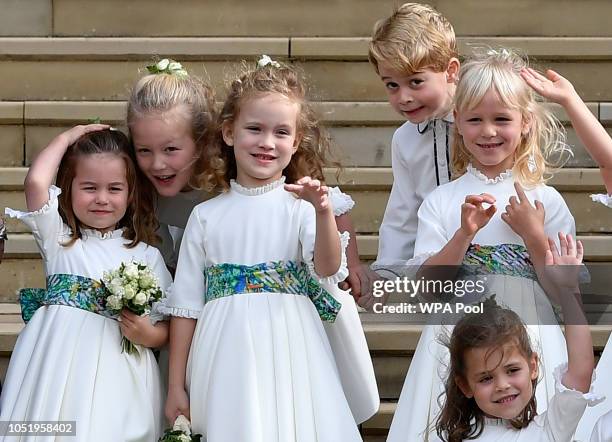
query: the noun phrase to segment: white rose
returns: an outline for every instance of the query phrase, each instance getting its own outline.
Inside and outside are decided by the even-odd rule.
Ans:
[[[138,278],[138,268],[136,264],[132,263],[125,265],[124,275],[129,278],[132,279]]]
[[[169,59],[162,59],[156,65],[159,70],[162,71],[166,70],[170,63]]]
[[[120,293],[122,289],[123,283],[121,279],[119,278],[115,278],[113,279],[112,279],[109,285],[109,289],[112,293],[116,295]]]
[[[184,415],[179,415],[176,419],[173,426],[173,430],[179,430],[183,432],[187,435],[191,435],[190,422]]]
[[[191,442],[191,440],[192,440],[190,436],[185,434],[182,434],[178,436],[178,439],[182,442]]]
[[[130,286],[129,286],[124,289],[124,295],[125,299],[129,300],[132,299],[136,295],[136,291]]]
[[[170,71],[181,70],[183,69],[181,63],[175,61],[169,63],[168,68]]]
[[[134,299],[134,303],[137,305],[143,305],[145,304],[147,300],[147,296],[146,294],[142,292],[139,292],[135,295]]]
[[[157,284],[156,283],[156,279],[155,278],[152,274],[148,273],[144,273],[146,274],[140,276],[139,281],[139,285],[141,289],[147,289],[152,287]]]

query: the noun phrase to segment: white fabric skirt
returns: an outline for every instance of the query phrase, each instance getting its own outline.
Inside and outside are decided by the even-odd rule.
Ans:
[[[150,442],[159,440],[163,424],[163,401],[158,367],[151,350],[140,347],[140,356],[121,353],[121,336],[117,321],[92,313],[68,306],[46,306],[38,309],[19,336],[13,352],[0,399],[0,421],[76,421],[76,436],[57,437],[27,436],[7,438],[12,441],[25,441],[106,442],[111,441]]]
[[[214,300],[206,304],[198,320],[193,339],[187,369],[187,381],[190,398],[190,412],[194,432],[203,434],[207,442],[341,442],[362,441],[343,390],[329,342],[316,309],[307,296],[286,294],[252,294],[239,294]]]
[[[446,347],[439,343],[440,336],[452,334],[452,325],[426,325],[423,330],[408,371],[389,432],[387,442],[429,441],[430,433],[435,434],[435,424],[443,400],[444,386],[447,376],[449,355]],[[536,392],[538,413],[545,411],[548,406],[548,400],[555,394],[555,385],[553,370],[562,363],[567,361],[567,354],[564,336],[559,326],[553,324],[554,313],[546,296],[538,284],[531,279],[513,276],[487,275],[487,297],[494,293],[496,301],[506,307],[513,309],[525,321],[530,336],[533,350],[538,353],[540,360],[540,374]],[[535,311],[545,323],[550,325],[536,323]]]

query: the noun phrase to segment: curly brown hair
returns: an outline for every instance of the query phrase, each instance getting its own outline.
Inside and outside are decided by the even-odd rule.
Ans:
[[[492,298],[483,304],[483,313],[465,315],[454,328],[450,339],[441,339],[450,352],[450,364],[444,392],[440,397],[444,402],[436,423],[436,431],[439,438],[446,442],[460,442],[464,440],[478,438],[484,429],[484,413],[477,405],[475,399],[466,397],[458,385],[458,379],[465,380],[466,370],[464,356],[467,350],[474,348],[489,348],[491,353],[509,344],[515,346],[528,361],[535,356],[525,325],[517,314],[512,310],[499,306]],[[511,421],[513,428],[520,429],[528,426],[537,413],[535,392],[538,379],[532,379],[532,397],[521,414]]]
[[[122,132],[114,130],[106,130],[89,133],[84,135],[68,148],[61,161],[56,180],[57,186],[61,188],[62,192],[59,197],[59,212],[62,218],[72,231],[70,240],[63,245],[67,247],[82,237],[80,228],[84,227],[75,215],[72,205],[72,182],[76,174],[76,166],[79,158],[86,155],[109,153],[117,156],[123,159],[126,165],[126,177],[128,185],[128,199],[126,212],[116,227],[123,228],[123,237],[131,241],[126,247],[130,248],[134,247],[141,241],[154,245],[157,241],[155,231],[159,227],[153,211],[153,195],[149,185],[143,185],[146,179],[136,166],[135,159],[128,138]]]
[[[241,105],[246,101],[267,94],[279,94],[299,104],[298,119],[296,126],[299,145],[290,162],[283,172],[287,183],[293,183],[306,175],[324,181],[323,168],[329,155],[331,144],[327,133],[321,125],[311,104],[307,99],[307,86],[300,72],[292,66],[280,63],[279,67],[268,65],[263,67],[249,68],[245,66],[245,71],[236,79],[231,82],[224,105],[218,117],[212,142],[204,157],[204,172],[198,176],[198,184],[207,191],[227,191],[230,180],[235,179],[237,174],[236,163],[233,151],[224,141],[222,132],[224,126],[233,124],[238,117]]]

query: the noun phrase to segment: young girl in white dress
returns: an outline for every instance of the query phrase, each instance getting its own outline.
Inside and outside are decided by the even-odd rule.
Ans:
[[[203,434],[208,442],[237,441],[251,442],[334,441],[361,441],[356,424],[358,419],[349,406],[322,322],[332,323],[347,305],[341,304],[325,289],[344,279],[347,273],[344,249],[348,240],[348,234],[338,234],[326,188],[321,182],[327,139],[305,98],[305,85],[292,68],[274,62],[248,71],[232,83],[220,115],[217,139],[207,152],[208,167],[201,178],[206,187],[224,190],[221,195],[197,206],[189,218],[183,240],[173,289],[164,312],[171,315],[170,372],[166,415],[171,421],[179,414],[190,416],[194,431]]]
[[[459,178],[434,190],[425,200],[419,211],[419,223],[414,257],[421,260],[429,255],[425,265],[478,265],[481,276],[486,273],[488,295],[493,293],[525,319],[546,366],[556,366],[566,359],[564,338],[560,328],[555,324],[553,311],[537,280],[535,270],[543,265],[548,236],[553,237],[560,231],[575,234],[574,220],[562,197],[555,189],[544,184],[548,154],[565,149],[562,126],[535,99],[529,87],[520,76],[524,61],[506,49],[475,56],[462,67],[455,97],[455,134],[453,140],[453,166]],[[441,329],[440,325],[429,325],[424,328],[409,369],[390,430],[389,441],[395,442],[427,439],[427,433],[439,411],[438,397],[443,393],[442,382],[445,376],[448,351],[435,340]],[[537,390],[539,411],[546,409],[547,400],[554,393],[554,380],[544,372],[544,378]]]
[[[530,340],[529,332],[518,315],[511,309],[502,308],[493,302],[485,302],[483,313],[467,315],[458,322],[447,345],[450,353],[450,364],[442,413],[436,425],[437,435],[443,442],[460,442],[466,440],[505,442],[570,442],[585,408],[602,400],[592,390],[594,359],[590,330],[576,296],[577,269],[582,257],[581,243],[576,246],[571,235],[561,235],[561,255],[551,240],[552,250],[545,255],[545,262],[551,266],[545,276],[556,282],[554,297],[559,302],[566,321],[565,329],[568,360],[555,368],[543,364],[543,370],[555,379],[555,391],[544,412],[537,414],[535,391],[539,375],[539,356]]]
[[[122,335],[143,347],[159,347],[167,341],[168,322],[152,323],[152,319],[125,311],[117,319],[105,309],[105,291],[100,282],[104,271],[116,270],[122,263],[140,262],[149,266],[155,274],[162,289],[166,290],[171,285],[171,277],[158,250],[144,243],[154,240],[154,220],[151,210],[144,205],[136,167],[131,155],[127,137],[118,131],[108,130],[108,126],[95,124],[75,127],[59,135],[33,161],[25,181],[25,192],[28,212],[7,211],[8,215],[18,218],[30,227],[43,258],[47,279],[47,290],[36,300],[33,292],[24,293],[21,300],[24,319],[29,320],[19,336],[12,355],[0,401],[1,421],[75,421],[75,436],[61,435],[49,439],[34,435],[23,435],[9,440],[58,440],[92,442],[125,441],[151,442],[158,439],[164,424],[158,366],[150,349],[141,347],[139,355],[122,353]],[[58,187],[51,185],[56,174]]]
[[[156,190],[155,211],[160,225],[157,233],[161,238],[160,249],[168,267],[175,271],[182,237],[187,220],[194,207],[212,196],[199,188],[196,177],[204,171],[204,152],[211,141],[211,133],[216,114],[214,93],[211,87],[185,70],[181,64],[173,60],[165,59],[149,67],[151,73],[139,79],[133,87],[128,101],[127,122],[138,166]],[[339,231],[348,231],[352,235],[347,252],[349,274],[347,281],[355,298],[359,297],[364,276],[360,264],[355,235],[349,213],[354,204],[350,196],[333,187],[330,192]]]

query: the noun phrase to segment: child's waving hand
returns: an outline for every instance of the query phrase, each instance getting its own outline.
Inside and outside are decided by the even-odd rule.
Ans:
[[[565,106],[571,99],[576,97],[576,92],[571,82],[556,72],[550,69],[546,71],[546,77],[530,67],[521,71],[521,76],[530,87],[541,96],[553,102]]]
[[[300,198],[310,202],[314,206],[316,211],[319,212],[330,210],[331,206],[328,196],[328,187],[322,184],[319,180],[307,176],[300,179],[294,184],[286,184],[284,189],[295,194]]]

